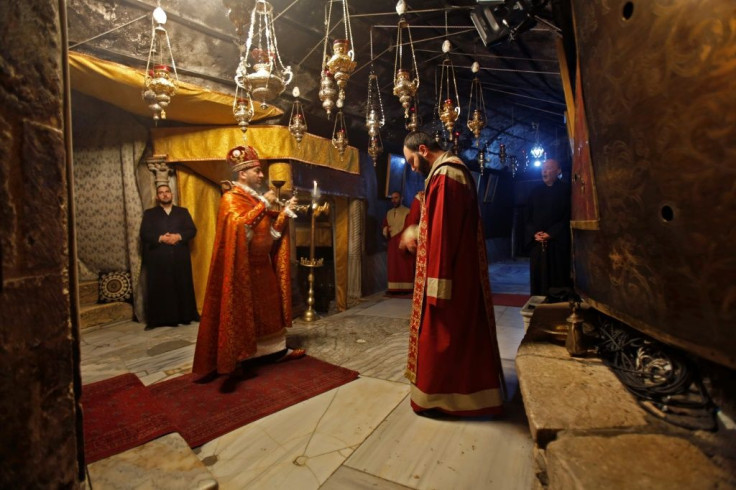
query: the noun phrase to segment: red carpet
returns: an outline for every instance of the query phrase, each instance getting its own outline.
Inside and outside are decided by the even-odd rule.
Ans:
[[[492,300],[494,305],[500,306],[523,307],[529,299],[531,297],[529,295],[521,294],[515,294],[494,293],[492,296]]]
[[[134,374],[127,374],[83,386],[81,401],[83,409],[83,427],[85,446],[85,457],[88,464],[132,448],[176,430],[160,403]]]
[[[199,446],[219,436],[251,422],[356,379],[359,373],[306,356],[300,359],[285,362],[251,366],[246,371],[246,376],[236,383],[230,378],[221,376],[208,383],[194,383],[195,376],[190,374],[149,386],[151,391],[165,407],[179,432],[191,447]]]
[[[306,356],[300,359],[279,363],[256,365],[247,368],[245,376],[235,382],[230,377],[220,376],[208,383],[194,383],[192,373],[145,387],[134,374],[127,374],[83,386],[82,404],[83,408],[86,463],[91,463],[140,445],[171,432],[179,432],[191,447],[195,447],[251,422],[356,379],[357,372]]]

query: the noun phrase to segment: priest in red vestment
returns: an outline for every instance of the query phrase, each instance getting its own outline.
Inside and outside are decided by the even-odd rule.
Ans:
[[[414,274],[414,256],[399,248],[402,233],[405,227],[405,222],[410,210],[401,204],[402,195],[398,192],[392,192],[391,197],[392,208],[388,211],[382,225],[383,236],[388,239],[387,248],[387,264],[388,286],[387,291],[394,294],[399,293],[409,293],[413,290]]]
[[[410,328],[410,343],[406,376],[411,380],[411,405],[415,412],[441,412],[458,416],[500,415],[503,411],[504,382],[497,340],[484,240],[474,182],[470,172],[459,158],[443,150],[431,136],[422,132],[411,132],[404,141],[404,154],[412,169],[426,176],[420,222],[416,233],[406,232],[404,246],[413,249],[412,238],[416,237],[416,274]]]
[[[225,183],[224,187],[229,189],[222,196],[218,214],[215,240],[193,363],[193,373],[204,376],[214,373],[225,374],[234,373],[240,361],[252,358],[281,352],[287,359],[304,355],[304,350],[287,351],[285,339],[286,328],[291,326],[291,299],[288,218],[296,216],[290,208],[297,202],[294,197],[280,210],[274,210],[276,195],[271,189],[262,195],[258,193],[264,182],[264,176],[258,156],[253,148],[240,146],[230,150],[226,158],[237,180]]]

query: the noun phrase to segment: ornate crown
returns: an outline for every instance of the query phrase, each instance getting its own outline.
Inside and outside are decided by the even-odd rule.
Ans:
[[[226,158],[228,164],[230,165],[232,172],[236,172],[262,166],[257,153],[253,147],[249,146],[237,146],[229,151]]]

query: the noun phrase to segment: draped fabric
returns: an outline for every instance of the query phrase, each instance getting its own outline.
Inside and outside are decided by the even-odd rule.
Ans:
[[[177,179],[180,205],[188,208],[197,229],[197,234],[190,243],[192,274],[198,311],[202,312],[213,247],[216,235],[218,210],[222,194],[219,187],[209,182],[186,168],[179,166],[177,170]]]
[[[383,221],[382,227],[384,236],[388,238],[387,249],[387,266],[388,284],[387,291],[395,293],[402,293],[409,292],[413,289],[414,275],[414,256],[408,252],[399,248],[402,233],[405,228],[405,222],[410,210],[403,205],[390,209],[387,213]]]
[[[476,416],[502,413],[503,378],[498,347],[483,233],[473,179],[465,166],[458,158],[445,153],[435,161],[425,184],[425,195],[420,219],[415,282],[412,313],[410,321],[410,343],[406,376],[411,380],[411,405],[416,412],[433,409],[460,416]]]
[[[130,67],[77,52],[70,52],[68,57],[72,89],[119,107],[130,113],[149,117],[153,114],[141,98],[141,90],[144,84],[144,70],[137,70]],[[193,124],[210,124],[233,125],[234,121],[232,112],[233,95],[214,91],[183,81],[178,81],[176,93],[166,111],[167,119]],[[282,115],[283,111],[269,104],[264,110],[260,104],[254,104],[254,114],[252,122]]]
[[[263,202],[236,185],[222,196],[217,221],[217,228],[193,364],[193,372],[198,375],[206,375],[212,372],[229,373],[234,371],[238,362],[254,356],[274,352],[272,341],[277,340],[278,345],[285,347],[285,328],[291,326],[291,297],[288,222],[285,214],[268,211]],[[283,234],[278,240],[273,237],[272,229]],[[268,351],[259,351],[261,345],[270,346]]]
[[[81,280],[97,280],[99,272],[118,271],[130,271],[134,296],[134,309],[136,318],[140,321],[145,321],[142,290],[140,286],[141,260],[139,233],[143,211],[136,174],[136,168],[144,153],[148,131],[128,114],[111,107],[92,103],[84,96],[76,94],[74,100],[74,184],[77,249]]]
[[[354,147],[348,147],[343,156],[339,155],[332,146],[330,140],[307,133],[301,143],[297,144],[285,126],[260,125],[248,127],[247,141],[257,152],[261,160],[294,160],[351,174],[360,175],[360,164],[358,150]],[[151,133],[155,155],[165,155],[168,162],[187,162],[208,161],[217,162],[225,172],[229,171],[223,158],[231,148],[243,144],[242,131],[237,127],[172,127],[168,128],[152,128]]]

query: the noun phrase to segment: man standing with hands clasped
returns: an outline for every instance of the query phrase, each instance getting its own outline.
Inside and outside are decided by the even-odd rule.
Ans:
[[[144,212],[140,230],[143,264],[146,271],[146,283],[147,289],[145,297],[146,331],[161,326],[174,326],[199,320],[195,298],[188,242],[195,236],[197,231],[189,212],[186,208],[173,205],[171,188],[166,184],[159,184],[156,191],[157,206]]]

